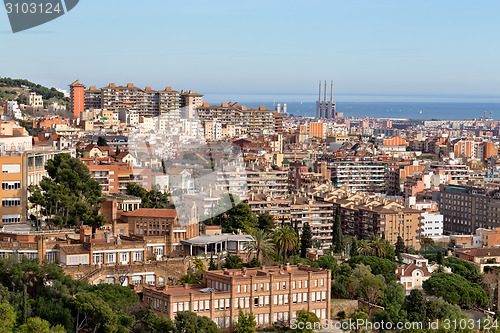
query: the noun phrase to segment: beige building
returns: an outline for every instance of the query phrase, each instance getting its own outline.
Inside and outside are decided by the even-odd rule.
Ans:
[[[259,327],[283,324],[287,325],[291,320],[296,318],[297,311],[306,310],[314,313],[321,319],[330,320],[331,271],[302,265],[292,266],[288,264],[277,266],[264,266],[260,268],[211,271],[204,271],[204,285],[193,286],[167,287],[161,290],[145,287],[143,291],[143,303],[150,303],[156,313],[174,319],[177,312],[184,311],[191,311],[211,319],[222,329],[229,330],[233,328],[240,308],[245,312],[252,312],[255,316],[256,322]]]
[[[33,108],[36,109],[42,109],[43,107],[43,100],[41,95],[37,95],[36,93],[32,92],[27,96],[27,104]]]

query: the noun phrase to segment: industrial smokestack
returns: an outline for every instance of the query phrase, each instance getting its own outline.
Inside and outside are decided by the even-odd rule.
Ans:
[[[331,103],[333,103],[333,79],[331,82]]]
[[[321,101],[321,79],[319,82],[319,96],[318,101]]]
[[[324,100],[326,103],[327,97],[327,84],[325,79],[324,94]]]

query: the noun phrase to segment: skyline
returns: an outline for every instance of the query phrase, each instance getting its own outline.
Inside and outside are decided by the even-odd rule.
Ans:
[[[170,86],[176,89],[191,89],[207,95],[233,94],[316,95],[318,80],[334,80],[334,96],[351,96],[354,102],[359,95],[388,96],[416,96],[416,101],[423,96],[464,95],[500,99],[500,68],[495,64],[500,56],[500,44],[494,39],[500,25],[495,20],[500,4],[487,0],[480,5],[447,1],[435,2],[403,3],[395,1],[360,1],[345,3],[338,1],[286,1],[241,3],[222,1],[207,3],[200,1],[166,3],[154,0],[145,3],[110,0],[104,3],[88,0],[58,19],[27,31],[14,34],[10,32],[5,10],[0,13],[0,30],[5,50],[11,50],[0,55],[2,66],[1,76],[26,79],[42,84],[66,89],[76,78],[86,85],[104,86],[111,82],[122,84],[132,82],[138,87],[152,86],[154,90]]]

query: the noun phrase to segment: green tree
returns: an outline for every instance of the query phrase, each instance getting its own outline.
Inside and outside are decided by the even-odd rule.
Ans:
[[[180,278],[178,281],[179,281],[179,284],[198,284],[202,282],[202,280],[201,276],[198,275],[193,273],[188,273]]]
[[[488,305],[488,298],[485,292],[478,284],[470,282],[460,275],[452,273],[438,273],[433,275],[423,283],[423,288],[428,294],[437,296],[438,297],[443,297],[443,299],[451,303],[469,307],[472,306],[484,307]]]
[[[7,333],[12,332],[14,327],[16,323],[16,315],[15,310],[10,304],[6,303],[0,303],[0,333]]]
[[[307,254],[307,250],[312,247],[312,232],[311,227],[308,222],[305,222],[302,229],[301,242],[301,250],[300,255],[302,258],[306,258]]]
[[[162,192],[156,189],[152,189],[149,191],[145,189],[141,186],[134,183],[128,183],[126,191],[127,194],[141,198],[141,202],[140,207],[144,208],[163,209],[174,208],[173,204],[169,201],[170,194]]]
[[[340,209],[338,206],[336,210],[334,225],[333,226],[333,231],[332,244],[334,245],[334,249],[335,253],[341,253],[343,248],[342,243],[342,237],[341,218]]]
[[[406,319],[406,312],[403,307],[405,299],[405,291],[402,285],[392,280],[387,286],[385,290],[382,298],[380,304],[384,307],[384,311],[377,311],[375,315],[378,321],[384,320],[386,322],[404,322]]]
[[[350,257],[358,256],[358,246],[357,241],[355,237],[353,237],[351,242],[350,251]]]
[[[297,313],[296,322],[292,326],[292,330],[297,332],[308,333],[313,333],[315,329],[319,329],[320,325],[320,322],[318,318],[314,313],[303,310],[299,310]]]
[[[252,312],[246,313],[245,314],[241,308],[239,308],[239,313],[237,322],[234,325],[234,331],[241,333],[252,333],[256,331],[256,322],[254,314]]]
[[[71,157],[69,154],[58,154],[52,159],[47,161],[45,168],[49,176],[44,178],[40,181],[39,186],[30,186],[29,190],[32,194],[29,200],[32,203],[41,207],[40,213],[47,218],[47,221],[53,225],[64,226],[78,226],[84,223],[91,226],[94,230],[103,225],[106,221],[104,215],[99,214],[100,208],[100,204],[106,200],[102,196],[101,187],[97,181],[91,178],[88,168],[76,158]]]
[[[215,262],[213,258],[213,253],[211,253],[210,261],[209,262],[209,266],[208,270],[218,270],[218,266]]]
[[[97,142],[97,146],[108,146],[107,140],[102,136],[99,136]]]
[[[258,220],[258,229],[268,232],[269,232],[275,228],[275,224],[274,217],[267,211],[263,213],[262,213],[257,216]]]
[[[409,321],[418,322],[423,322],[426,317],[426,302],[423,295],[421,291],[417,289],[413,289],[407,297],[406,297],[404,306],[408,314]]]
[[[293,248],[297,246],[298,240],[297,234],[294,231],[290,226],[282,226],[275,231],[274,236],[274,242],[277,249],[282,253],[284,258],[284,262],[287,262],[288,252],[292,250]]]
[[[207,333],[219,333],[220,331],[217,327],[215,323],[207,317],[203,316],[198,316],[194,313],[189,311],[184,311],[182,312],[178,312],[175,318],[174,327],[175,327],[174,332],[177,333],[196,333],[200,332]]]
[[[371,267],[371,272],[375,275],[383,275],[388,283],[389,282],[396,279],[395,270],[396,272],[397,266],[395,263],[387,259],[377,257],[373,256],[357,256],[349,259],[347,263],[353,268],[360,264],[364,264]]]
[[[439,250],[436,256],[436,261],[438,265],[443,266],[444,264],[444,257],[442,252],[440,251]]]
[[[226,213],[227,216],[226,223],[223,227],[223,231],[230,233],[237,232],[237,230],[240,230],[247,234],[251,234],[254,229],[258,226],[258,219],[253,213],[248,205],[244,203],[239,203],[231,209]]]
[[[239,256],[235,255],[230,255],[228,257],[227,255],[225,262],[222,264],[222,268],[233,269],[243,268],[243,263],[241,258]]]
[[[405,248],[405,244],[403,239],[402,237],[398,235],[397,241],[395,245],[395,252],[398,258],[398,262],[402,262],[402,259],[401,254],[404,253]]]
[[[453,273],[457,274],[462,276],[469,281],[477,283],[481,277],[481,275],[477,266],[464,260],[457,258],[449,257],[444,260],[444,265],[450,267]]]
[[[58,325],[54,327],[51,327],[49,322],[45,320],[38,317],[33,317],[28,319],[26,323],[20,326],[18,332],[21,333],[31,333],[35,332],[40,333],[66,333],[66,330],[62,326]]]
[[[256,229],[253,233],[254,242],[246,242],[244,249],[249,251],[249,256],[255,252],[257,260],[261,261],[266,258],[268,258],[270,254],[274,251],[275,247],[271,236],[268,232],[262,229]]]
[[[198,272],[202,272],[206,270],[205,264],[204,264],[203,260],[199,258],[195,258],[193,262],[194,262],[195,267]]]

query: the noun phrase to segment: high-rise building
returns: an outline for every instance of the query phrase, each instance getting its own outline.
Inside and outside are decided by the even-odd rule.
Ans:
[[[319,98],[316,104],[316,118],[322,118],[331,119],[336,118],[337,114],[336,113],[336,103],[333,99],[333,81],[331,81],[331,92],[330,101],[327,101],[327,84],[325,80],[324,87],[324,97],[322,101],[321,96],[321,80],[319,86]]]
[[[443,215],[443,226],[445,231],[462,234],[470,234],[475,232],[479,228],[491,228],[500,227],[500,216],[498,213],[500,209],[500,193],[496,191],[489,192],[485,189],[476,187],[452,185],[445,188],[440,194],[440,210]]]
[[[78,81],[80,80],[75,80],[70,86],[70,111],[76,119],[80,117],[80,113],[84,111],[85,101],[85,86]]]

